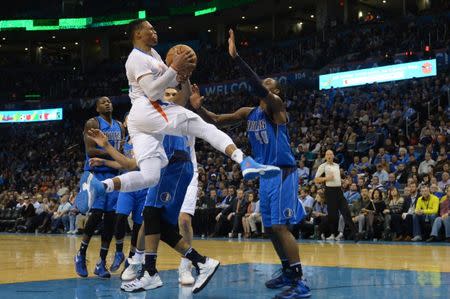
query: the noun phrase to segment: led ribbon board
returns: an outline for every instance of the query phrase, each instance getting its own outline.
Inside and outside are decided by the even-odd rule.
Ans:
[[[103,17],[73,18],[49,19],[40,19],[32,20],[34,19],[22,20],[0,20],[0,31],[13,30],[40,31],[46,31],[76,29],[82,29],[125,25],[137,18],[142,19],[146,19],[146,11],[139,11],[139,12],[120,17]]]
[[[55,108],[53,109],[32,110],[14,111],[0,111],[0,123],[20,123],[33,122],[52,121],[63,120],[63,108]]]
[[[436,76],[437,74],[436,59],[426,60],[400,64],[358,70],[352,71],[342,72],[324,75],[319,76],[319,90],[334,88],[342,88],[354,86],[358,86],[368,84],[402,80],[414,78],[418,78]]]

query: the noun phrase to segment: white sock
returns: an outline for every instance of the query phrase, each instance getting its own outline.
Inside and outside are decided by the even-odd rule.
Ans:
[[[114,183],[112,179],[107,179],[101,182],[105,184],[106,184],[107,188],[106,187],[106,192],[109,193],[114,191]]]
[[[244,158],[244,155],[242,151],[240,149],[237,149],[232,153],[231,158],[231,159],[237,163],[241,164]]]
[[[190,267],[191,263],[192,262],[188,259],[184,257],[181,258],[180,268],[186,268]]]
[[[136,249],[135,253],[132,258],[133,260],[138,261],[140,262],[144,260],[144,251],[140,251]]]

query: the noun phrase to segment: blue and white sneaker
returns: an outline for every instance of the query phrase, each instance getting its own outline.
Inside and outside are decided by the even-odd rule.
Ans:
[[[252,157],[248,156],[244,158],[245,159],[241,162],[240,166],[245,180],[250,180],[254,179],[259,176],[268,177],[272,177],[278,175],[280,172],[280,168],[275,166],[269,165],[265,165],[257,163]]]
[[[78,252],[76,256],[74,257],[75,267],[76,273],[81,277],[87,277],[88,275],[88,273],[86,265],[86,256],[84,255],[82,255]]]
[[[118,270],[125,259],[125,257],[123,252],[116,252],[114,258],[114,260],[110,268],[110,271],[113,272],[117,271]]]
[[[102,182],[95,178],[95,177],[92,173],[85,171],[80,180],[80,185],[79,183],[80,191],[75,200],[75,204],[80,213],[84,214],[88,213],[93,204],[96,197],[104,195],[106,191],[104,186]]]
[[[291,286],[293,281],[288,276],[282,269],[280,269],[273,274],[271,279],[265,282],[265,286],[270,289],[278,289],[287,286]]]
[[[106,263],[103,259],[96,264],[96,266],[94,272],[94,274],[100,277],[101,278],[109,278],[112,276],[106,267]]]
[[[275,296],[275,299],[293,299],[308,298],[311,296],[311,292],[309,286],[307,286],[306,281],[299,279],[293,283],[290,288],[280,293]]]

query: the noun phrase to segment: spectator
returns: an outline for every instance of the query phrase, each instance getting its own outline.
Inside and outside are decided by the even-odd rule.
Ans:
[[[430,187],[430,190],[431,194],[435,195],[440,200],[444,195],[444,193],[439,189],[437,184],[435,184],[431,183],[429,189]]]
[[[68,214],[71,208],[71,204],[68,201],[68,195],[64,195],[61,199],[61,201],[56,213],[53,214],[52,218],[51,227],[51,231],[52,233],[56,233],[61,225],[62,224],[64,228],[64,232],[70,231],[69,230],[69,218]]]
[[[435,161],[431,159],[431,154],[428,152],[426,152],[425,155],[425,160],[421,162],[419,166],[418,173],[420,175],[424,175],[429,173],[430,171],[430,166],[433,167],[434,167],[436,163]]]
[[[348,203],[348,204],[352,204],[353,202],[358,201],[361,199],[361,196],[359,192],[358,193],[358,188],[356,184],[354,183],[353,182],[350,186],[350,190],[345,192],[344,195]]]
[[[199,198],[197,205],[198,205],[203,209],[208,208],[212,208],[216,207],[217,204],[220,204],[221,200],[220,202],[218,195],[217,197],[217,192],[215,189],[211,189],[209,193],[209,196],[202,196],[200,200]]]
[[[370,241],[375,236],[381,235],[381,231],[380,227],[384,222],[383,211],[386,209],[386,205],[383,199],[382,191],[379,189],[374,189],[372,195],[371,201],[361,210],[367,214],[366,223],[367,237]]]
[[[415,213],[413,217],[413,233],[414,237],[411,241],[415,242],[417,241],[421,241],[423,237],[424,227],[425,229],[425,223],[433,224],[434,220],[436,219],[439,207],[439,199],[435,196],[430,193],[429,187],[423,186],[421,190],[421,194],[422,196],[418,199],[415,210]]]
[[[353,222],[358,224],[358,233],[362,235],[364,231],[365,227],[366,219],[366,213],[362,212],[362,208],[367,206],[370,202],[369,191],[367,188],[362,188],[361,191],[361,199],[358,201],[354,201],[351,206],[350,204],[349,206]]]
[[[39,232],[44,233],[48,232],[50,229],[51,220],[53,215],[57,210],[58,209],[58,205],[56,199],[52,199],[48,202],[48,206],[44,206],[44,209],[42,215],[43,220],[41,225],[38,227],[39,231]]]
[[[375,178],[375,176],[378,177],[379,181],[380,184],[383,185],[388,181],[388,174],[386,170],[384,169],[383,168],[381,164],[377,164],[376,166],[377,170],[373,175]]]
[[[76,226],[76,217],[79,212],[74,203],[75,202],[76,194],[72,193],[71,192],[69,202],[71,205],[71,207],[68,213],[69,221],[69,232],[68,230],[67,234],[77,234],[78,232]]]
[[[244,193],[242,189],[238,189],[236,198],[235,202],[235,205],[231,205],[230,207],[232,208],[232,212],[228,214],[227,219],[232,225],[232,229],[230,233],[229,232],[229,237],[235,238],[239,233],[242,233],[242,219],[245,214],[247,210],[248,204],[249,204],[244,196]]]
[[[242,220],[243,221],[244,233],[247,233],[244,236],[253,238],[258,237],[257,223],[262,223],[262,217],[260,211],[260,202],[254,195],[254,193],[248,193],[248,197],[247,200],[249,203],[246,213]],[[262,225],[262,233],[265,231]]]
[[[391,240],[396,238],[401,235],[401,228],[400,224],[401,216],[403,212],[404,199],[400,195],[398,189],[395,187],[391,187],[388,191],[388,203],[386,208],[383,212],[384,216],[384,240]],[[391,232],[393,232],[394,236],[391,236]]]
[[[30,232],[32,227],[32,222],[35,215],[35,209],[29,197],[30,196],[25,196],[23,205],[21,208],[21,217],[17,220],[16,221],[15,227],[12,231]]]
[[[438,186],[440,190],[446,190],[447,186],[450,185],[450,176],[448,172],[442,172],[441,176],[441,180],[438,182]]]
[[[432,230],[431,235],[430,233],[430,238],[425,241],[427,242],[433,242],[439,240],[439,232],[444,225],[446,241],[450,243],[450,206],[450,187],[447,187],[446,194],[442,199],[440,203],[439,210],[439,217],[436,218],[433,223]]]
[[[312,215],[314,226],[317,227],[317,231],[320,236],[322,240],[326,240],[326,235],[330,234],[329,230],[328,215],[327,206],[325,202],[325,198],[324,193],[322,189],[320,189],[317,194],[315,201],[312,208]],[[334,241],[334,235],[332,237],[333,241]]]
[[[313,197],[309,195],[309,191],[307,188],[303,187],[304,188],[300,188],[300,199],[307,214],[308,214],[312,211],[312,207],[314,203],[314,199]]]
[[[371,182],[368,186],[368,188],[373,190],[378,189],[380,190],[384,188],[384,187],[379,181],[379,177],[375,175],[372,178]]]
[[[221,202],[216,206],[219,208],[226,208],[231,205],[235,198],[236,189],[235,186],[229,186],[228,189],[228,195],[223,198],[222,202]]]
[[[308,183],[310,174],[310,172],[309,168],[305,166],[305,162],[302,160],[301,159],[298,163],[299,165],[297,171],[300,180],[301,179],[303,183],[303,184]]]
[[[397,181],[394,173],[389,173],[388,177],[388,181],[385,183],[384,188],[387,190],[394,188],[399,189],[400,187],[399,181],[398,183]]]

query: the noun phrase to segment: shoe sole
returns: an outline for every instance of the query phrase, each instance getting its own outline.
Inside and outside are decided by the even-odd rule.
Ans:
[[[273,166],[267,166],[267,167],[263,169],[257,168],[248,168],[243,171],[243,176],[245,180],[251,180],[261,176],[266,178],[275,176],[279,174],[281,170],[277,167]]]
[[[206,287],[206,286],[209,282],[212,277],[213,277],[220,265],[220,262],[218,262],[217,266],[215,268],[212,273],[208,276],[204,283],[199,287],[195,289],[193,289],[193,293],[195,294],[199,292],[204,288]]]
[[[190,283],[183,283],[180,279],[178,280],[179,284],[181,284],[183,286],[191,286],[195,284],[195,279]]]

